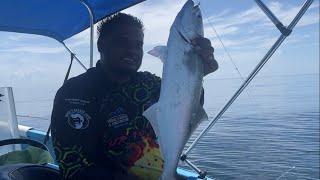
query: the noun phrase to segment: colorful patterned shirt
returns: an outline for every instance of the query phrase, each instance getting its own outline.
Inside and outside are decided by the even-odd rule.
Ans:
[[[142,114],[147,108],[158,101],[160,92],[161,79],[158,77],[148,72],[136,72],[129,82],[120,85],[111,82],[106,79],[98,63],[97,67],[89,69],[86,73],[71,79],[59,89],[55,98],[52,116],[52,131],[53,143],[57,161],[61,170],[61,176],[65,179],[77,179],[82,178],[113,179],[114,172],[120,172],[126,174],[133,174],[141,179],[158,179],[161,174],[163,166],[163,159],[160,153],[159,147],[156,136],[149,122]]]

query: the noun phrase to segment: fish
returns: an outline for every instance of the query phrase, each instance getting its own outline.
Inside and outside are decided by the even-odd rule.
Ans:
[[[166,46],[157,46],[147,53],[160,58],[163,62],[163,68],[160,95],[158,102],[149,107],[143,114],[150,123],[154,130],[159,144],[161,153],[164,159],[164,165],[162,174],[160,179],[170,180],[179,179],[176,171],[180,157],[185,145],[193,132],[200,122],[208,118],[208,117],[200,102],[203,86],[204,66],[203,62],[196,53],[192,44],[191,40],[200,36],[204,36],[202,17],[200,7],[191,0],[188,0],[183,6],[177,15],[170,29],[170,33]]]

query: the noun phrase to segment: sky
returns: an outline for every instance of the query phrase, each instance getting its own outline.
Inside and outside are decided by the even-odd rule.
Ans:
[[[17,114],[43,117],[47,117],[51,114],[52,102],[57,89],[61,86],[70,61],[70,55],[58,41],[43,36],[4,32],[0,32],[0,87],[13,87],[17,110]],[[205,82],[211,79],[235,78],[241,81],[246,78],[281,34],[267,17],[252,0],[243,0],[239,1],[229,0],[220,1],[208,0],[197,0],[200,4],[204,20],[205,36],[210,39],[215,50],[215,57],[219,64],[219,70],[205,77]],[[309,9],[293,31],[257,76],[275,76],[309,74],[319,74],[319,0],[315,0]],[[169,34],[169,29],[177,13],[185,1],[181,0],[149,0],[124,11],[140,18],[145,26],[145,41],[144,48],[145,52],[158,45],[165,45]],[[271,0],[265,2],[283,24],[288,25],[297,13],[304,2],[303,0]],[[85,65],[89,66],[89,31],[87,30],[64,41],[72,49]],[[161,77],[162,64],[159,60],[145,53],[140,71],[149,71]],[[80,65],[74,63],[70,76],[76,76],[84,72]],[[94,60],[99,60],[99,55],[95,44]]]

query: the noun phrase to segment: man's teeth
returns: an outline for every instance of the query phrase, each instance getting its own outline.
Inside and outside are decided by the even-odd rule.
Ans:
[[[134,60],[130,58],[124,58],[125,61],[134,62]]]

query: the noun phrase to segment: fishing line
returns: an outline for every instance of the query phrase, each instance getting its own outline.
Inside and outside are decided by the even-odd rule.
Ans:
[[[206,22],[207,21],[209,25],[212,29],[214,31],[215,35],[222,45],[223,48],[233,65],[241,79],[242,79],[242,83],[243,81],[244,83],[245,79],[241,73],[239,69],[235,63],[231,55],[227,49],[218,33],[214,27],[211,21],[207,18]],[[251,102],[254,101],[256,105],[257,104],[255,100],[253,100],[253,97],[252,99],[248,91],[248,90],[246,91],[247,95],[251,101]],[[202,11],[205,16],[205,17],[209,17],[210,16],[206,16],[206,14],[204,10]]]
[[[207,20],[208,23],[214,32],[217,38],[220,42],[222,45],[224,50],[232,63],[238,74],[244,82],[244,80],[245,80],[239,69],[236,65],[232,57],[224,44],[218,33],[212,24],[213,23],[209,20]],[[204,15],[207,17],[210,17],[208,16]],[[204,11],[203,12],[205,15]]]

